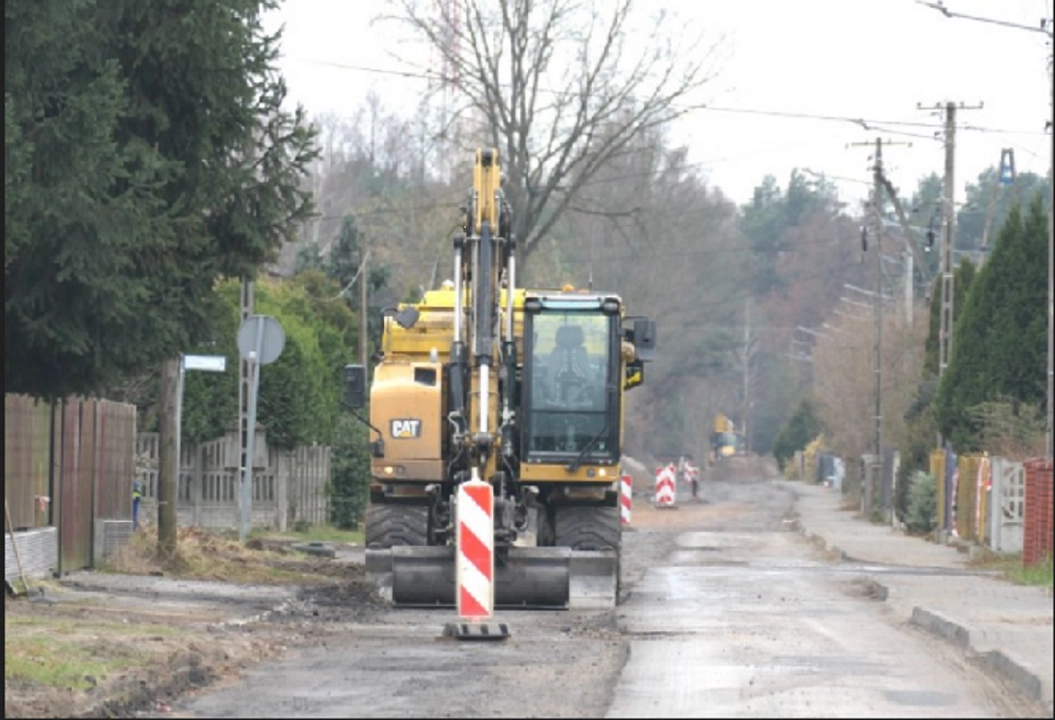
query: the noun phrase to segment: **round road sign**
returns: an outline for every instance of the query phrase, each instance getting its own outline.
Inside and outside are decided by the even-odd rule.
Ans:
[[[271,316],[259,315],[253,315],[242,321],[237,337],[237,341],[240,356],[244,359],[264,365],[272,363],[280,356],[285,344],[285,334],[279,322]]]

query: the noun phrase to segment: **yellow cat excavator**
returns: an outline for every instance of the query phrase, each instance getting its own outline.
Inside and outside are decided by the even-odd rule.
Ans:
[[[720,465],[731,458],[742,457],[746,454],[746,445],[743,433],[739,431],[735,423],[723,413],[719,412],[715,418],[714,427],[711,437],[711,450],[709,456],[712,465]]]
[[[479,478],[494,487],[495,607],[609,607],[617,603],[621,532],[619,493],[625,392],[641,383],[654,350],[656,325],[647,318],[627,316],[621,298],[612,293],[562,289],[522,289],[516,285],[516,242],[510,233],[512,214],[502,192],[498,150],[481,148],[476,154],[473,187],[465,206],[461,231],[453,238],[453,281],[425,294],[421,301],[392,308],[383,319],[382,355],[369,386],[363,365],[346,366],[346,404],[355,409],[364,406],[369,392],[369,426],[372,432],[370,501],[365,518],[367,572],[397,606],[454,606],[457,489],[461,482]]]

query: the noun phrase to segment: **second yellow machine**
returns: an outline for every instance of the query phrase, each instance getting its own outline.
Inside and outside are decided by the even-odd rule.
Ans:
[[[525,290],[516,286],[516,246],[511,234],[511,209],[502,194],[497,150],[477,150],[473,189],[464,209],[464,222],[453,242],[453,281],[425,294],[422,302],[402,305],[385,316],[381,357],[368,388],[364,366],[347,366],[347,404],[362,407],[369,389],[372,478],[366,515],[367,571],[398,606],[455,605],[456,486],[470,478],[491,483],[494,496],[495,606],[500,607],[565,607],[610,606],[617,603],[621,533],[619,498],[625,391],[641,383],[654,349],[655,327],[651,319],[627,317],[621,300],[616,294],[573,290]]]

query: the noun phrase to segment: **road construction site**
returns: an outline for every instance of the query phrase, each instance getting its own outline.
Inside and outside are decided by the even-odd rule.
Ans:
[[[928,553],[957,551],[905,537],[870,537],[869,546],[882,553],[884,541],[918,544],[927,563],[861,557],[863,549],[847,552],[854,527],[868,533],[873,527],[828,504],[818,488],[757,477],[703,482],[699,500],[681,488],[674,508],[653,508],[645,482],[636,484],[631,521],[623,535],[621,602],[612,610],[497,611],[494,619],[509,624],[512,636],[500,642],[443,638],[443,627],[457,617],[452,609],[394,609],[381,599],[363,574],[363,549],[339,545],[334,557],[299,560],[322,580],[306,585],[251,585],[108,573],[78,573],[48,587],[35,601],[7,600],[4,629],[65,634],[70,638],[88,632],[97,658],[110,661],[97,677],[77,678],[68,689],[41,690],[30,683],[5,682],[5,714],[26,716],[287,717],[330,716],[381,717],[706,717],[757,716],[848,717],[1050,717],[1052,606],[1046,590],[1011,585],[952,556],[943,568]],[[998,588],[1020,633],[1000,636],[1019,646],[1000,656],[986,650],[948,615],[913,604],[912,593],[932,593],[942,579],[958,587]],[[1049,665],[1029,664],[1043,653],[1047,642]]]

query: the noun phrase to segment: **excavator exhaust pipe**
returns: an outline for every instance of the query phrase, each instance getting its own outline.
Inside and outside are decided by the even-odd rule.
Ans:
[[[504,557],[495,557],[495,609],[609,609],[616,605],[618,561],[616,551],[574,551],[567,548],[512,547]],[[455,607],[455,547],[398,546],[390,549],[367,549],[366,554],[366,576],[377,584],[382,595],[397,607]]]

